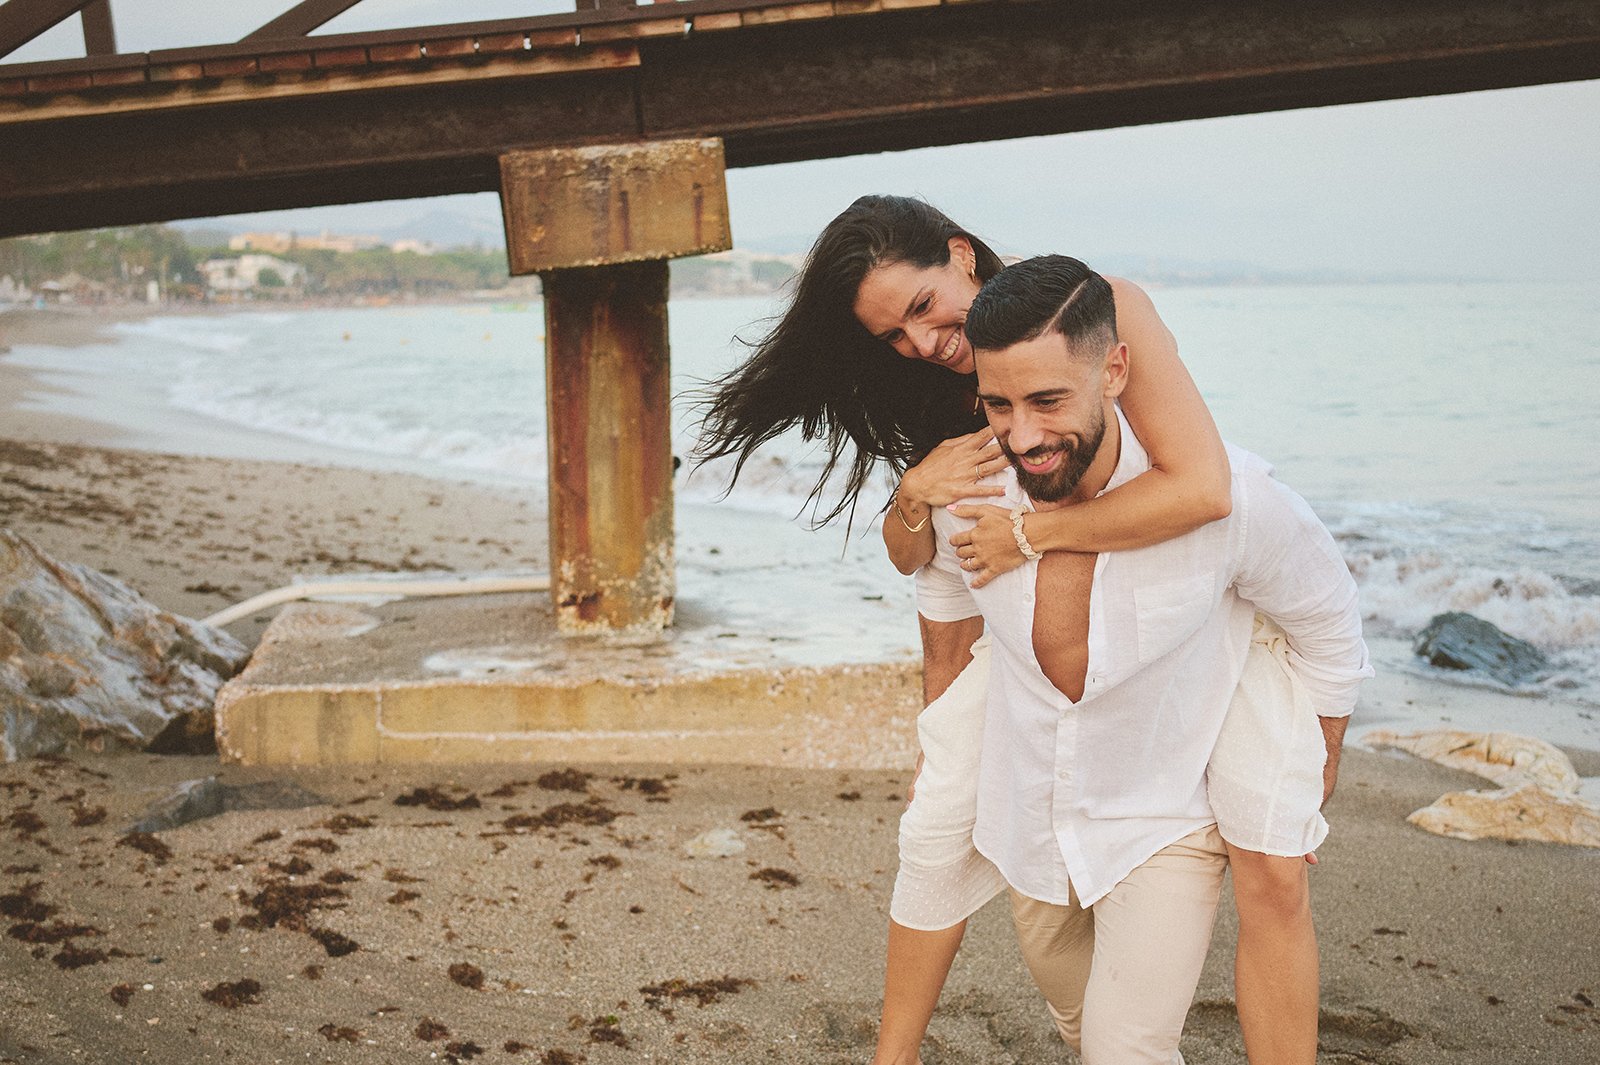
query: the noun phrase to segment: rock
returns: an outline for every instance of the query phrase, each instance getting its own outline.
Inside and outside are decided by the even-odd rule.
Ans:
[[[1600,848],[1600,808],[1576,796],[1555,794],[1533,783],[1513,788],[1447,793],[1430,806],[1413,812],[1407,821],[1434,834],[1469,840],[1492,839],[1537,841]]]
[[[727,828],[709,830],[683,844],[684,852],[691,858],[711,857],[715,858],[736,856],[746,851],[746,845],[736,830]]]
[[[122,746],[169,752],[213,749],[212,708],[218,688],[244,665],[249,649],[226,633],[162,611],[121,582],[82,565],[57,561],[17,533],[0,529],[0,754],[8,761],[85,745],[95,749]]]
[[[1543,740],[1509,733],[1474,733],[1452,730],[1436,730],[1401,735],[1387,730],[1374,730],[1363,735],[1362,742],[1377,749],[1397,748],[1436,763],[1473,772],[1502,786],[1497,790],[1474,790],[1448,793],[1407,817],[1409,823],[1435,834],[1469,840],[1489,839],[1532,840],[1600,848],[1600,807],[1581,797],[1579,775],[1564,752]]]
[[[212,777],[182,782],[166,797],[151,806],[140,820],[130,827],[131,832],[158,832],[234,810],[293,809],[326,804],[328,800],[291,782],[269,781],[235,786],[226,784]]]
[[[1550,669],[1547,657],[1531,644],[1506,634],[1493,624],[1463,612],[1450,612],[1435,616],[1417,638],[1413,650],[1432,664],[1443,668],[1481,672],[1505,684],[1514,686],[1525,682]]]
[[[1553,793],[1573,795],[1579,791],[1579,776],[1566,752],[1541,739],[1505,732],[1472,732],[1457,730],[1429,730],[1403,734],[1388,730],[1370,730],[1361,737],[1362,743],[1375,749],[1399,749],[1433,762],[1474,773],[1503,787],[1518,787],[1524,784],[1534,784]]]

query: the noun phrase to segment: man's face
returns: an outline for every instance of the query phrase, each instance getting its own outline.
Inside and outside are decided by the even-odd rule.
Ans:
[[[1107,358],[1090,359],[1069,352],[1066,338],[1055,332],[1003,349],[982,351],[977,358],[979,392],[996,439],[1016,470],[1020,486],[1037,502],[1058,502],[1071,496],[1096,458],[1105,432],[1105,399],[1118,393],[1125,376],[1125,355],[1118,362],[1120,345],[1112,347]]]

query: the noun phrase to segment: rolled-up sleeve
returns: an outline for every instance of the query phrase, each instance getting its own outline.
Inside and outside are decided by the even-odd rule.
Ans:
[[[952,622],[978,616],[980,612],[961,571],[958,557],[948,541],[958,527],[957,521],[939,508],[933,514],[936,549],[934,557],[916,572],[915,581],[918,613],[930,621]]]
[[[1308,691],[1319,716],[1348,716],[1354,708],[1361,680],[1374,676],[1362,631],[1357,586],[1331,535],[1302,498],[1262,469],[1248,469],[1237,477],[1236,506],[1242,503],[1241,544],[1234,583],[1239,594],[1278,623],[1288,637],[1292,665]]]

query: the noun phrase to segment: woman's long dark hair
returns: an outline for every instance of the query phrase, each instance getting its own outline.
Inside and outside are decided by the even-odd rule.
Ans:
[[[824,525],[853,507],[873,468],[881,460],[900,473],[945,439],[977,429],[984,420],[972,410],[972,377],[901,356],[859,324],[853,309],[861,282],[875,266],[903,262],[923,269],[949,263],[951,237],[966,237],[975,252],[977,277],[983,282],[1000,271],[1003,263],[987,245],[926,202],[908,197],[871,195],[861,197],[822,230],[795,282],[793,299],[770,332],[755,344],[749,360],[709,384],[699,395],[704,416],[695,456],[698,462],[736,455],[730,486],[757,448],[797,425],[805,440],[824,440],[828,458],[821,476],[808,495],[816,525]],[[841,498],[819,519],[822,491],[845,455],[847,443],[854,445]]]

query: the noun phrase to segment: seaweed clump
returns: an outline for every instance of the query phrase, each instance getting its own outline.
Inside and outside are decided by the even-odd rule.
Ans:
[[[482,990],[485,982],[485,975],[480,968],[470,963],[461,962],[450,965],[447,971],[450,979],[458,985],[471,990]]]
[[[393,799],[394,805],[405,806],[421,806],[432,811],[450,811],[481,808],[481,801],[476,794],[470,792],[460,798],[452,798],[444,789],[437,785],[418,787]]]
[[[582,793],[587,791],[589,782],[594,778],[594,774],[571,768],[545,772],[535,782],[540,789],[548,791],[568,791]]]
[[[207,1001],[226,1009],[233,1009],[258,1003],[263,990],[259,982],[251,978],[245,978],[234,982],[222,982],[201,993],[201,997]]]
[[[775,890],[798,887],[802,881],[797,875],[787,870],[772,867],[768,867],[751,874],[749,879],[762,881],[769,890]]]
[[[725,976],[690,982],[681,978],[676,978],[640,988],[648,1007],[662,1011],[679,1000],[692,999],[700,1009],[721,1000],[725,996],[736,994],[748,987],[757,987],[755,980]]]
[[[118,847],[130,847],[148,855],[159,865],[164,864],[172,857],[172,851],[170,847],[151,833],[134,831],[126,834],[117,842]]]
[[[426,1042],[435,1042],[449,1037],[450,1033],[448,1028],[442,1024],[430,1018],[424,1017],[419,1022],[413,1033],[418,1040]]]
[[[59,908],[52,904],[39,900],[38,896],[43,882],[32,882],[22,886],[17,892],[0,895],[0,915],[22,921],[37,922],[46,920],[55,914]]]

